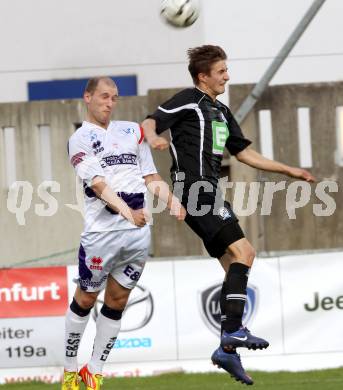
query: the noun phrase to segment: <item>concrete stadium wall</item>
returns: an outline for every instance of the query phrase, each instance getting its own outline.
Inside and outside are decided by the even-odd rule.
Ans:
[[[17,180],[28,181],[33,185],[33,195],[25,216],[25,226],[19,225],[15,215],[9,211],[7,205],[8,191],[5,178],[4,137],[1,131],[0,144],[1,167],[0,174],[1,191],[0,196],[0,240],[1,244],[0,267],[36,263],[41,258],[40,263],[57,264],[71,263],[75,260],[83,223],[81,214],[76,209],[77,197],[75,175],[67,159],[66,146],[69,137],[84,117],[86,111],[81,100],[0,104],[0,128],[15,127]],[[319,179],[330,178],[342,184],[342,168],[335,163],[334,157],[336,146],[335,107],[343,104],[343,83],[327,84],[291,85],[270,87],[252,112],[243,124],[244,134],[253,141],[253,147],[258,150],[260,142],[258,115],[259,110],[268,109],[272,112],[274,151],[275,159],[297,166],[299,162],[298,154],[296,112],[297,107],[310,107],[313,157],[314,166],[310,170]],[[282,250],[332,248],[343,247],[343,218],[342,192],[339,186],[339,192],[330,194],[338,205],[335,212],[331,217],[314,217],[311,206],[318,201],[313,195],[307,207],[296,210],[297,219],[293,220],[288,219],[285,207],[285,191],[275,193],[271,216],[261,216],[259,210],[249,217],[239,217],[248,238],[260,252]],[[154,216],[152,253],[157,257],[201,255],[206,253],[201,242],[184,223],[179,223],[165,212]],[[49,217],[36,216],[35,206],[45,203],[37,196],[37,188],[42,183],[38,125],[49,125],[51,129],[52,180],[60,183],[60,191],[52,194],[58,203],[58,212]],[[147,97],[136,97],[122,98],[115,112],[114,119],[131,120],[139,122],[177,90],[151,90]],[[287,186],[292,180],[281,176],[258,171],[237,162],[230,158],[230,173],[232,181],[258,182],[287,180]],[[230,87],[230,100],[233,112],[251,89],[250,84]],[[155,162],[162,177],[169,180],[170,157],[168,153],[154,152]],[[232,198],[232,190],[227,196]]]
[[[261,139],[260,135],[259,110],[271,110],[274,158],[289,165],[300,166],[299,153],[297,109],[305,107],[310,109],[311,142],[313,166],[308,169],[319,181],[330,180],[338,183],[338,192],[329,193],[336,203],[336,209],[332,216],[315,216],[313,212],[313,204],[321,203],[315,195],[316,184],[312,184],[312,193],[310,202],[306,206],[296,210],[296,219],[289,219],[286,210],[286,191],[276,192],[272,205],[272,211],[270,216],[261,216],[261,203],[254,215],[240,218],[248,236],[259,251],[268,251],[333,248],[343,247],[343,204],[342,191],[343,167],[337,164],[335,157],[337,147],[336,134],[336,106],[343,106],[343,82],[335,83],[299,84],[269,87],[242,125],[243,130],[247,137],[253,140],[253,147],[260,151]],[[284,176],[255,170],[241,164],[234,162],[232,166],[232,181],[257,181],[262,182],[287,180],[286,187],[295,180]],[[234,112],[252,88],[252,84],[230,87],[230,101]]]
[[[9,211],[7,206],[8,190],[5,178],[5,164],[3,131],[1,132],[0,143],[1,168],[0,175],[1,188],[0,197],[0,240],[1,244],[0,267],[4,267],[23,262],[32,263],[31,259],[37,259],[47,257],[46,262],[59,264],[74,261],[79,243],[79,238],[83,225],[83,218],[79,211],[65,205],[69,204],[75,205],[77,200],[75,175],[67,157],[67,140],[85,116],[85,108],[82,101],[76,100],[58,101],[0,104],[0,128],[15,127],[16,157],[16,172],[18,181],[27,181],[32,184],[34,192],[29,207],[25,215],[25,225],[19,225],[15,215]],[[41,165],[38,126],[49,125],[51,130],[52,179],[60,184],[60,192],[52,193],[58,204],[58,209],[56,213],[49,217],[38,216],[35,211],[35,206],[44,203],[37,195],[37,188],[42,182],[40,171]],[[147,110],[146,97],[122,97],[114,115],[114,119],[125,119],[139,122],[145,117]],[[62,253],[50,258],[49,255]],[[18,205],[22,201],[19,196]]]

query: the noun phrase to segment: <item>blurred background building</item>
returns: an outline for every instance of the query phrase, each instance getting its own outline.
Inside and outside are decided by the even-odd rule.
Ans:
[[[30,82],[79,79],[101,74],[117,76],[134,76],[136,80],[136,95],[146,95],[149,89],[183,87],[192,84],[186,68],[187,63],[186,52],[187,48],[207,43],[222,45],[228,54],[231,84],[253,83],[257,82],[301,18],[312,4],[313,0],[301,0],[293,2],[266,0],[201,0],[202,10],[200,17],[194,25],[185,29],[175,29],[163,24],[159,17],[160,0],[102,0],[96,4],[90,0],[36,0],[32,3],[19,0],[2,0],[0,6],[0,33],[2,37],[0,70],[0,102],[14,102],[30,100]],[[342,0],[328,0],[320,10],[274,79],[272,84],[338,81],[342,79],[343,56],[341,17],[343,8]],[[33,86],[32,98],[39,97],[38,86]],[[53,88],[49,88],[49,97],[53,97]],[[68,85],[64,85],[65,93],[69,92]]]
[[[187,69],[187,48],[207,43],[222,45],[229,55],[230,93],[220,97],[235,111],[265,71],[313,1],[307,0],[292,2],[262,0],[255,2],[248,0],[203,0],[201,16],[194,25],[186,29],[176,29],[164,24],[158,16],[160,0],[103,0],[96,4],[88,0],[23,2],[19,0],[3,0],[0,5],[0,32],[3,37],[0,72],[1,182],[1,245],[0,266],[37,263],[37,259],[50,263],[63,257],[67,263],[74,261],[82,225],[82,216],[79,209],[75,178],[66,156],[66,141],[82,120],[85,113],[81,98],[85,82],[91,76],[108,75],[116,79],[122,97],[114,118],[140,121],[180,87],[192,85]],[[328,0],[322,7],[272,81],[270,86],[243,124],[244,133],[254,141],[254,147],[267,156],[310,169],[319,180],[328,179],[338,183],[342,178],[343,153],[342,134],[343,91],[342,82],[343,54],[341,17],[343,4],[341,0]],[[285,208],[285,190],[275,195],[271,216],[260,216],[264,182],[287,180],[280,176],[264,174],[225,158],[222,174],[235,181],[255,181],[262,184],[257,211],[248,217],[239,217],[248,237],[260,252],[301,249],[342,248],[341,189],[331,195],[338,206],[331,216],[314,217],[312,210],[318,199],[313,185],[309,205],[297,211],[296,220],[290,220]],[[185,224],[180,225],[163,213],[154,217],[152,254],[156,256],[201,255],[206,253],[201,243]],[[168,177],[170,161],[168,154],[155,153],[155,160],[162,175]],[[24,224],[19,223],[15,211],[20,205],[24,211]],[[56,181],[57,185],[41,185],[45,180]],[[30,182],[11,188],[14,181]],[[37,216],[39,209],[49,217]],[[305,223],[306,231],[298,235]]]

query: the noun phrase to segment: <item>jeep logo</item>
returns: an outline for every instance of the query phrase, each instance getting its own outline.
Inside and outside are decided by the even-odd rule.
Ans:
[[[317,310],[320,309],[327,311],[331,310],[335,308],[342,310],[343,308],[343,295],[335,297],[330,297],[328,296],[324,297],[320,297],[319,293],[315,292],[313,298],[310,303],[303,304],[306,311],[312,312]]]

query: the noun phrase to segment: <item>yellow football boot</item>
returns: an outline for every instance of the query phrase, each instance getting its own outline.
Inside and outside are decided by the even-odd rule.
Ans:
[[[79,384],[79,376],[77,372],[70,372],[64,371],[62,386],[61,390],[78,390],[80,389]]]

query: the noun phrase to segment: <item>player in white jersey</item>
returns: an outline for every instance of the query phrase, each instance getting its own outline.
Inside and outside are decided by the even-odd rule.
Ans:
[[[87,119],[82,125],[70,138],[68,145],[69,158],[79,178],[83,181],[85,201],[85,224],[81,239],[79,254],[79,275],[76,281],[78,285],[72,302],[66,313],[65,344],[65,363],[62,390],[78,390],[80,376],[88,390],[99,390],[102,383],[102,368],[114,344],[120,329],[121,318],[131,291],[135,286],[142,273],[148,253],[150,242],[150,231],[146,221],[144,206],[145,193],[147,189],[166,202],[168,207],[178,220],[184,220],[186,213],[178,200],[171,194],[168,186],[157,173],[148,145],[144,141],[144,136],[142,130],[137,123],[122,121],[110,121],[111,114],[117,102],[118,90],[112,79],[104,77],[89,80],[84,95],[84,99],[87,106]],[[77,355],[79,344],[99,292],[105,288],[104,302],[97,319],[92,356],[89,362],[78,372]]]

